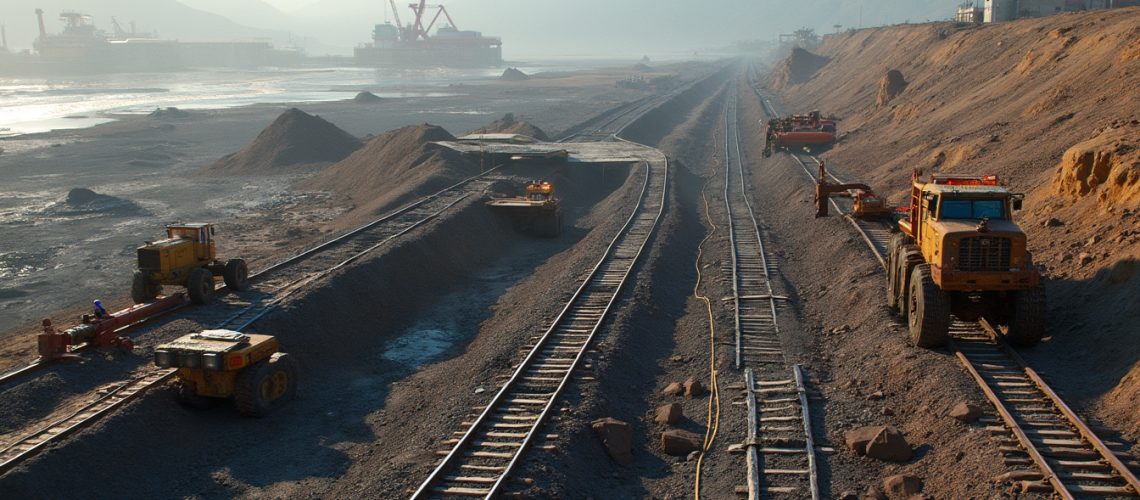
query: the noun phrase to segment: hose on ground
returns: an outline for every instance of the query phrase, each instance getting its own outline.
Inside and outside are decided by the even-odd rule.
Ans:
[[[693,296],[705,303],[708,317],[709,335],[710,375],[710,396],[708,406],[707,420],[709,424],[706,429],[703,445],[696,462],[694,496],[695,500],[700,500],[701,478],[701,473],[704,456],[711,448],[718,431],[720,411],[719,389],[716,362],[715,341],[715,321],[710,298],[700,293],[699,289],[702,283],[701,262],[703,254],[703,246],[716,232],[718,228],[712,218],[707,198],[706,188],[708,184],[707,180],[701,191],[706,216],[710,229],[698,246],[698,253],[694,262],[697,278],[693,288]]]

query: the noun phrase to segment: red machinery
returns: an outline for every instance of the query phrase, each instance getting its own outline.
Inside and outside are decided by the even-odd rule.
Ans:
[[[826,217],[828,213],[828,200],[830,196],[851,197],[854,203],[851,215],[861,218],[885,217],[891,215],[895,210],[891,207],[887,206],[884,200],[876,194],[869,186],[860,183],[838,184],[828,183],[825,162],[820,161],[816,187],[816,217]]]
[[[808,146],[827,146],[833,144],[836,138],[836,121],[831,118],[823,118],[817,110],[805,115],[793,115],[787,118],[769,120],[764,155],[769,156],[777,149],[785,149]]]
[[[130,351],[133,347],[133,343],[129,338],[115,334],[119,330],[158,314],[178,307],[186,303],[186,296],[180,292],[144,304],[140,304],[100,317],[90,314],[83,315],[80,324],[59,333],[55,328],[50,319],[43,319],[43,332],[37,336],[38,350],[42,360],[53,360],[72,356],[71,352],[85,346],[116,347]]]

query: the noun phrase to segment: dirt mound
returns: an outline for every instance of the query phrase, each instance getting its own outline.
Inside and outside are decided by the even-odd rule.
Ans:
[[[524,120],[517,120],[514,115],[510,113],[486,126],[470,131],[471,134],[502,133],[520,134],[535,138],[535,139],[548,142],[552,140],[546,133],[536,126]]]
[[[133,201],[113,196],[98,193],[86,188],[75,188],[70,190],[66,198],[47,207],[44,212],[53,215],[86,214],[97,213],[111,215],[130,215],[144,213],[143,209]]]
[[[362,146],[358,139],[318,116],[310,115],[296,108],[291,108],[281,115],[242,150],[224,157],[201,172],[212,175],[260,175],[284,173],[298,171],[297,166],[338,162]]]
[[[531,77],[516,68],[508,67],[499,78],[500,80],[507,81],[525,81],[530,79]]]
[[[781,89],[797,84],[801,84],[810,80],[831,60],[827,57],[818,55],[801,48],[795,47],[788,58],[779,63],[773,71],[771,83],[774,88]]]
[[[653,71],[653,68],[643,63],[638,63],[633,66],[632,69],[639,72],[649,72]]]
[[[883,76],[879,83],[879,89],[876,101],[876,105],[881,107],[887,104],[904,90],[908,83],[903,77],[902,73],[896,69],[892,69]]]
[[[1066,152],[1053,180],[1054,191],[1075,200],[1095,193],[1098,203],[1103,207],[1140,204],[1140,121],[1134,120],[1127,123],[1118,122],[1107,128],[1098,132],[1090,139],[1075,145]]]
[[[148,114],[149,118],[164,120],[174,120],[188,118],[191,114],[176,107],[168,107],[166,108],[157,108],[152,112]]]
[[[438,145],[433,142],[455,140],[454,136],[439,126],[424,124],[399,128],[374,137],[361,148],[347,157],[298,185],[300,189],[331,191],[348,197],[355,206],[353,210],[359,218],[377,214],[416,197],[429,194],[477,173],[480,167],[456,152]]]
[[[1123,378],[1120,382],[1108,395],[1105,399],[1105,405],[1109,411],[1122,417],[1116,425],[1120,425],[1125,433],[1134,436],[1140,435],[1140,420],[1128,417],[1135,415],[1136,408],[1140,405],[1140,361],[1132,366],[1131,370]]]
[[[352,100],[357,103],[378,103],[384,101],[384,99],[368,91],[362,91],[355,96]]]

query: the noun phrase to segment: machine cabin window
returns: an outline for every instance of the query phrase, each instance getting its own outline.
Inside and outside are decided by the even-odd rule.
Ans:
[[[1005,219],[1005,203],[1002,199],[952,199],[942,201],[938,219],[980,219],[984,217],[990,219]]]

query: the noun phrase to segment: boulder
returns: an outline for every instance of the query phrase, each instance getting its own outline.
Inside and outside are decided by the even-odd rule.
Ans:
[[[880,79],[879,90],[876,99],[876,105],[879,107],[885,106],[898,95],[903,92],[908,84],[903,77],[902,73],[896,69],[891,69]]]
[[[879,489],[874,486],[869,486],[863,496],[863,500],[887,500],[887,497]]]
[[[703,440],[701,436],[691,432],[678,429],[672,429],[662,432],[661,437],[661,441],[662,451],[667,454],[675,456],[686,456],[694,451],[700,450]]]
[[[965,402],[961,402],[951,409],[948,415],[964,423],[972,423],[983,415],[983,409],[977,406]]]
[[[601,441],[610,457],[617,462],[624,465],[632,462],[632,443],[633,431],[630,424],[610,417],[606,417],[592,421],[592,428]]]
[[[683,390],[681,384],[676,382],[672,382],[663,390],[663,394],[667,396],[676,396],[682,394]]]
[[[655,421],[660,424],[671,425],[679,421],[683,416],[683,411],[682,406],[678,403],[670,403],[659,407],[656,412]]]
[[[886,425],[867,445],[865,451],[866,456],[880,460],[901,462],[911,459],[913,455],[913,450],[902,434],[892,427]]]
[[[860,456],[867,456],[881,460],[894,461],[902,461],[909,460],[913,453],[911,448],[901,433],[891,426],[871,426],[858,428],[845,432],[845,438],[846,446]]]
[[[705,392],[705,388],[702,383],[694,378],[691,377],[684,382],[684,393],[686,397],[693,398],[702,396]]]
[[[904,474],[885,477],[882,484],[884,492],[890,500],[900,499],[906,499],[921,492],[922,488],[922,481],[917,477]]]

